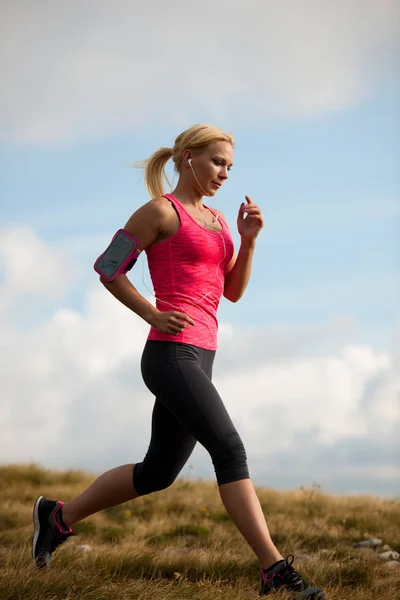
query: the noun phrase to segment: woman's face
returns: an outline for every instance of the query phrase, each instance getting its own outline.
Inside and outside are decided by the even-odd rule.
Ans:
[[[232,145],[228,142],[223,141],[219,141],[211,144],[205,148],[199,153],[191,154],[191,165],[196,176],[201,186],[208,196],[213,196],[227,179],[229,175],[229,171],[232,166],[233,154],[234,153]]]

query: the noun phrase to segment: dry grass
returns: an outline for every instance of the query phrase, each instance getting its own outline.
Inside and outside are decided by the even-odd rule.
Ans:
[[[178,481],[169,489],[96,514],[77,525],[74,529],[79,535],[69,540],[54,554],[51,571],[40,572],[35,569],[30,556],[32,529],[32,505],[39,494],[66,501],[82,491],[94,478],[80,472],[57,472],[45,470],[33,465],[27,466],[11,465],[0,467],[0,599],[5,600],[126,600],[131,599],[150,600],[216,600],[246,600],[258,598],[258,567],[257,560],[226,515],[220,500],[216,484]],[[376,537],[400,552],[400,502],[366,497],[336,497],[327,495],[316,489],[281,492],[258,488],[258,492],[274,539],[283,554],[312,555],[296,561],[296,566],[302,574],[325,589],[330,600],[400,600],[400,570],[389,570],[372,550],[356,551],[354,543],[369,537]],[[89,551],[80,550],[80,545],[90,545]]]

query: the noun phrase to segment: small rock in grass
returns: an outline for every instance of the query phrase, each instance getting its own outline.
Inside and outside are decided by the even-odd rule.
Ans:
[[[398,561],[400,558],[400,554],[397,552],[393,551],[389,551],[387,552],[386,552],[378,554],[378,557],[383,560],[388,561]]]
[[[382,545],[382,540],[377,538],[373,538],[368,540],[362,541],[357,543],[354,547],[358,549],[369,548],[376,548]]]
[[[382,548],[382,551],[392,551],[392,549],[389,545],[385,544]]]
[[[390,561],[384,563],[385,568],[392,569],[399,569],[400,567],[400,562],[395,560],[390,560]]]
[[[82,545],[77,545],[76,548],[79,551],[86,553],[92,550],[92,547],[90,545],[84,544]]]
[[[313,521],[313,526],[319,528],[321,527],[320,523],[316,520]]]

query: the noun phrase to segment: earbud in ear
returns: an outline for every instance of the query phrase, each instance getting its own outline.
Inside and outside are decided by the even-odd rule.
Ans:
[[[188,157],[187,162],[190,166],[192,162],[192,160],[193,159],[189,158]]]

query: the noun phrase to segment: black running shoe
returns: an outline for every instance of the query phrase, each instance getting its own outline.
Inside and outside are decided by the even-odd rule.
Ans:
[[[294,559],[294,555],[288,555],[285,559],[278,562],[267,570],[261,569],[261,586],[259,596],[265,596],[277,590],[296,592],[293,596],[293,600],[326,600],[326,594],[319,588],[311,587],[299,574],[292,566]]]
[[[56,501],[48,500],[42,496],[37,499],[35,504],[33,513],[34,529],[34,534],[32,546],[32,556],[35,561],[38,568],[49,568],[51,555],[59,545],[63,543],[67,538],[73,535],[72,529],[67,529],[62,521],[60,512],[64,503],[60,501]]]

